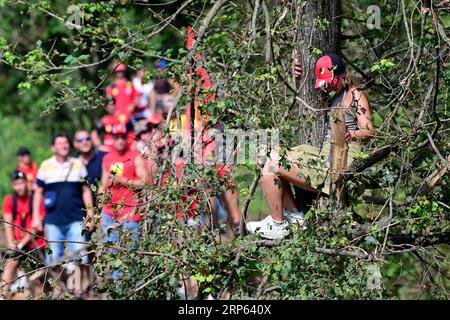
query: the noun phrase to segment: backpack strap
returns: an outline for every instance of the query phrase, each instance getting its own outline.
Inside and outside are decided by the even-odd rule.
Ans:
[[[17,201],[18,201],[17,197],[17,193],[13,192],[12,195],[12,202],[13,200],[12,207],[12,212],[13,224],[15,220],[18,212],[17,211]],[[33,204],[34,190],[31,194],[29,201],[29,214],[32,215],[33,209]],[[21,217],[21,227],[24,228],[26,227],[26,219],[23,219],[23,217]]]
[[[33,212],[33,205],[34,191],[32,191],[30,196],[29,199],[29,214],[32,218]],[[26,224],[26,219],[23,219],[21,220],[22,228],[25,228]]]
[[[34,191],[32,191],[30,196],[29,203],[29,212],[32,216],[33,210],[33,205]]]
[[[14,192],[12,194],[12,213],[13,223],[14,223],[16,215],[17,215],[17,194],[18,193]]]

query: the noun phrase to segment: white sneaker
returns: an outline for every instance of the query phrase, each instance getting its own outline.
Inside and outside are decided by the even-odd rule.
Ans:
[[[253,221],[246,223],[246,227],[249,233],[252,234],[259,233],[263,237],[269,239],[283,239],[288,233],[288,227],[289,223],[285,220],[281,223],[277,223],[273,220],[270,215],[264,219],[260,221]]]
[[[298,225],[303,229],[301,230],[306,230],[307,228],[305,225],[304,215],[303,212],[295,212],[285,211],[284,214],[289,223],[298,223]]]
[[[29,288],[28,279],[25,272],[21,270],[20,269],[17,273],[17,277],[15,281],[11,284],[10,289],[11,292],[16,293]]]
[[[198,218],[196,219],[195,219],[191,217],[189,217],[188,221],[187,219],[187,224],[190,226],[198,226],[200,223]]]

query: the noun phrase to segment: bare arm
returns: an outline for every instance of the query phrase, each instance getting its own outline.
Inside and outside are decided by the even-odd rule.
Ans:
[[[145,162],[143,158],[139,156],[135,158],[135,167],[137,179],[123,178],[125,177],[116,176],[115,175],[113,179],[115,183],[118,183],[130,188],[137,189],[142,189],[145,185],[145,181],[148,175],[145,166]]]
[[[100,148],[102,144],[102,142],[101,141],[97,130],[93,130],[91,133],[91,138],[94,145],[98,148]]]
[[[154,114],[156,113],[156,101],[157,97],[156,93],[154,89],[152,89],[150,93],[149,99],[150,101],[149,107],[153,115]]]
[[[26,245],[32,240],[32,236],[31,233],[27,232],[26,232],[24,236],[23,235],[21,242],[20,240],[20,245],[22,248]]]
[[[135,161],[136,173],[139,182],[145,181],[145,180],[147,177],[147,171],[145,165],[145,160],[140,156],[138,156]]]
[[[370,104],[365,94],[361,91],[353,90],[352,93],[354,101],[357,103],[357,111],[356,115],[359,129],[352,132],[350,137],[353,139],[359,138],[368,140],[372,138],[374,134],[374,129],[372,121],[372,114]]]
[[[99,186],[98,191],[99,194],[104,192],[104,190],[108,182],[109,174],[106,170],[103,169],[102,171],[101,182]]]
[[[91,211],[92,214],[93,203],[93,199],[92,192],[89,186],[85,184],[83,184],[82,189],[82,194],[83,202],[87,210],[88,216]]]
[[[42,204],[43,198],[43,191],[44,191],[43,187],[37,186],[36,184],[35,192],[33,198],[33,202],[32,209],[33,207],[32,218],[32,228],[37,231],[42,231],[43,229],[42,222],[42,218],[40,214],[40,209]]]
[[[86,208],[87,214],[86,227],[91,230],[92,229],[94,225],[93,220],[94,222],[93,202],[93,196],[89,186],[85,184],[83,184],[82,189],[82,196],[83,202]]]
[[[15,245],[13,233],[13,219],[12,214],[7,214],[3,213],[3,216],[5,221],[4,225],[5,229],[5,236],[8,249],[15,249],[16,246]]]

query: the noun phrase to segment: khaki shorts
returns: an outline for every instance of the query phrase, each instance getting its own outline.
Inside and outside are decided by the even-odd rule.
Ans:
[[[308,145],[301,145],[292,147],[290,152],[288,152],[288,159],[290,159],[292,165],[296,165],[300,170],[300,178],[304,179],[306,183],[317,189],[322,188],[323,193],[329,194],[330,184],[330,176],[329,172],[330,164],[330,143],[326,142],[323,146],[322,151],[318,148]],[[357,153],[359,153],[361,149],[357,143],[349,144],[347,165],[351,164]]]

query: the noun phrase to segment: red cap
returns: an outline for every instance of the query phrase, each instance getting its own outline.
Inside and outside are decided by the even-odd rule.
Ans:
[[[316,76],[315,89],[324,88],[328,85],[333,84],[334,87],[337,83],[336,75],[337,76],[345,72],[345,66],[342,60],[338,55],[332,53],[325,55],[321,56],[317,61],[315,65],[315,72]]]
[[[112,134],[114,135],[125,134],[127,133],[127,129],[125,125],[123,124],[117,124],[113,126],[112,130]]]
[[[125,72],[126,70],[126,65],[124,63],[120,63],[114,67],[114,72]]]
[[[158,114],[154,113],[156,114],[153,114],[149,117],[147,118],[147,122],[153,124],[161,124],[163,122],[163,118],[162,115]]]

